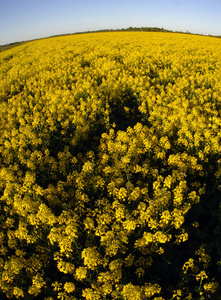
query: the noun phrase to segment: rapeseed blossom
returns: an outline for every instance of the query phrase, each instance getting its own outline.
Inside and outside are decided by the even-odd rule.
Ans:
[[[166,33],[136,32],[114,32],[65,36],[29,42],[0,53],[0,236],[0,293],[9,298],[20,298],[29,294],[43,299],[190,299],[201,296],[206,292],[216,292],[220,278],[220,237],[221,123],[221,40],[202,36]]]

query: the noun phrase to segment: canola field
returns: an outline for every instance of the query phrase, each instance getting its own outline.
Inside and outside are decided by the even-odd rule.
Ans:
[[[219,300],[221,276],[221,40],[216,38],[173,33],[111,32],[57,37],[29,42],[0,53],[0,295],[1,299],[92,300],[105,299],[134,300],[211,299],[211,294]]]

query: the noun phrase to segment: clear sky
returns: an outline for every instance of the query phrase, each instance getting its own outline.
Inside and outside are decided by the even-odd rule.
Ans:
[[[130,27],[158,27],[176,31],[180,31],[204,34],[221,35],[221,0],[0,0],[0,45],[20,41],[28,40],[45,37],[58,34],[72,33],[82,31],[86,31],[102,29],[118,29]]]

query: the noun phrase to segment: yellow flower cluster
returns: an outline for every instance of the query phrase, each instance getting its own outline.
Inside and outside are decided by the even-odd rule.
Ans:
[[[32,296],[44,299],[173,299],[191,299],[192,295],[200,296],[205,292],[215,292],[218,286],[221,245],[219,239],[221,232],[220,204],[221,156],[221,39],[181,34],[141,32],[112,32],[66,36],[29,42],[0,53],[0,293],[8,298]]]

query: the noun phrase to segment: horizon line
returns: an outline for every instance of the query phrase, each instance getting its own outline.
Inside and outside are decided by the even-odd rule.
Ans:
[[[71,33],[65,33],[57,34],[49,36],[31,39],[29,40],[25,40],[13,42],[1,45],[0,46],[1,47],[16,46],[16,44],[22,44],[28,42],[44,39],[56,37],[70,35],[85,34],[89,33],[104,32],[127,31],[152,32],[156,32],[175,33],[180,33],[185,34],[198,35],[202,36],[209,37],[221,38],[221,35],[217,35],[198,33],[193,33],[187,30],[186,32],[177,30],[178,31],[170,30],[166,29],[162,27],[127,27],[129,28],[113,29],[100,29],[96,30],[80,31],[75,32]]]

